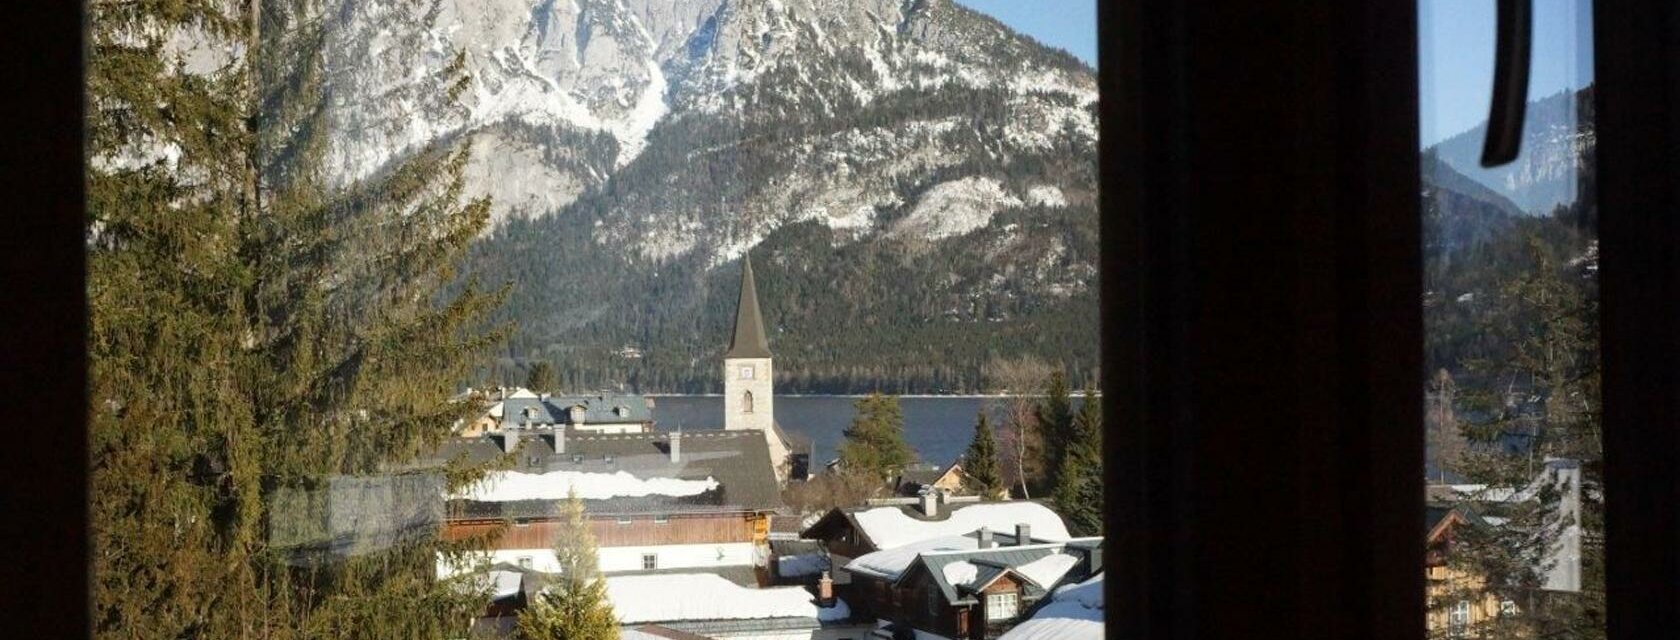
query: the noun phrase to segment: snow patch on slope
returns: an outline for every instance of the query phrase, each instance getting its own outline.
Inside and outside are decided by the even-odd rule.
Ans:
[[[1019,206],[1023,203],[1010,193],[995,179],[984,177],[969,177],[938,184],[924,193],[910,214],[895,225],[895,235],[912,235],[934,240],[963,235],[986,226],[997,211],[1008,207]]]

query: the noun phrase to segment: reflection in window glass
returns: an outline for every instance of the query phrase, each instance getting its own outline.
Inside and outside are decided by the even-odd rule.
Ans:
[[[986,632],[1074,639],[1101,635],[1101,418],[1098,401],[1095,1],[1063,1],[1054,12],[1016,1],[726,0],[300,0],[293,2],[89,3],[88,275],[95,624],[98,637],[237,637],[257,627],[335,637],[526,635],[653,624],[691,630],[723,618],[744,635],[795,627],[860,638],[881,622],[938,636],[972,635],[979,589],[1014,574],[1034,582]]]
[[[1597,289],[1597,259],[1590,5],[1588,0],[1535,1],[1531,84],[1519,158],[1504,166],[1482,167],[1479,162],[1492,81],[1495,4],[1424,0],[1420,4],[1420,85],[1425,238],[1426,424],[1428,623],[1431,634],[1489,638],[1604,637],[1604,613]]]

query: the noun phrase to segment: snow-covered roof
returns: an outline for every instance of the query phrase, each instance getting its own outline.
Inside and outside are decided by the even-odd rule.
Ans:
[[[1061,517],[1042,504],[1028,501],[1010,501],[952,506],[947,517],[939,519],[924,519],[911,516],[900,506],[883,506],[853,512],[851,516],[864,535],[879,549],[888,549],[934,538],[965,535],[986,527],[996,531],[1013,531],[1017,524],[1029,524],[1033,538],[1047,540],[1065,540],[1071,538]]]
[[[1080,557],[1067,553],[1058,553],[1014,567],[1014,570],[1042,586],[1050,589],[1081,561]]]
[[[851,560],[845,567],[848,571],[870,575],[889,580],[895,580],[924,552],[975,550],[979,548],[977,538],[958,535],[933,538],[890,549],[869,553]]]
[[[1103,584],[1103,574],[1099,573],[1084,582],[1065,586],[1055,591],[1050,602],[1041,607],[1028,619],[1022,622],[1003,635],[999,640],[1097,640],[1104,637]]]
[[[820,622],[844,620],[850,616],[849,607],[839,599],[833,608],[818,607],[811,594],[801,587],[746,588],[717,575],[703,573],[606,576],[608,596],[620,623],[666,622],[782,618],[809,618]]]
[[[580,499],[591,500],[602,500],[620,497],[642,497],[652,495],[680,497],[697,495],[718,487],[718,482],[709,476],[702,480],[688,480],[661,477],[639,478],[627,472],[599,473],[559,470],[536,474],[513,471],[490,472],[484,479],[451,498],[485,502],[504,502],[524,500],[557,500],[566,499],[570,490],[575,488]]]

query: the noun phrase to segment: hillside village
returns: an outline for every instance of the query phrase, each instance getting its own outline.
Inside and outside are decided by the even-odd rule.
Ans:
[[[594,557],[622,637],[810,639],[913,638],[1098,638],[1102,631],[1102,537],[1073,537],[1067,523],[1046,501],[977,495],[958,461],[936,469],[903,470],[865,504],[801,513],[783,502],[782,490],[812,478],[810,459],[773,418],[772,356],[763,326],[750,262],[743,269],[734,332],[724,359],[725,419],[720,429],[665,430],[653,421],[650,399],[626,394],[556,396],[522,388],[496,388],[462,395],[484,401],[484,414],[458,425],[455,436],[429,456],[431,462],[509,460],[467,490],[448,495],[443,537],[453,541],[488,535],[487,551],[462,564],[439,560],[439,578],[474,574],[491,594],[474,631],[489,636],[516,636],[519,617],[563,569],[555,549],[567,534],[564,509],[570,495],[580,501],[595,546]]]

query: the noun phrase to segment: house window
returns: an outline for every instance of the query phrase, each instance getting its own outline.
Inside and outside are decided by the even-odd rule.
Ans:
[[[1018,593],[1014,592],[1002,593],[986,595],[986,617],[987,621],[1006,620],[1014,618],[1018,614],[1019,598]]]
[[[1500,616],[1514,616],[1517,612],[1516,605],[1514,601],[1508,600],[1500,602]]]
[[[656,515],[653,520],[655,524],[669,524],[669,515]]]
[[[935,589],[930,588],[926,592],[926,600],[927,612],[930,620],[937,618],[939,607],[939,592]]]
[[[1454,637],[1462,637],[1470,619],[1470,602],[1467,600],[1461,600],[1454,604],[1449,617],[1449,632]]]
[[[739,372],[739,379],[754,379],[754,367],[750,365],[740,367]]]
[[[750,414],[754,412],[753,394],[749,391],[743,393],[742,405],[743,407],[743,413],[747,413]]]
[[[628,525],[632,523],[632,518],[628,516],[621,516],[617,518],[616,523],[619,525]]]
[[[516,563],[520,568],[529,569],[533,567],[533,556],[518,556]]]
[[[642,554],[642,566],[643,570],[652,570],[657,569],[657,554]]]

